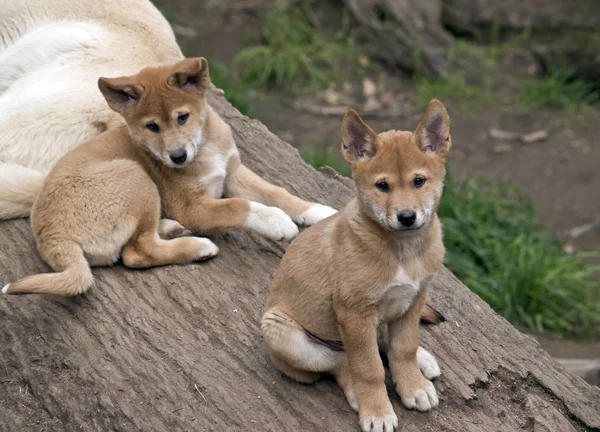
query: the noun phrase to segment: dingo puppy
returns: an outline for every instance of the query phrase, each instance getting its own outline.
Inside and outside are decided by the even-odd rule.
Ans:
[[[264,339],[273,362],[283,373],[301,382],[315,382],[323,372],[334,374],[350,405],[359,413],[362,431],[391,431],[399,424],[384,386],[384,370],[378,350],[378,333],[388,336],[381,337],[397,392],[406,407],[426,411],[438,405],[438,397],[431,380],[441,374],[435,358],[419,346],[418,323],[426,298],[427,286],[444,259],[441,227],[436,212],[442,194],[446,156],[451,146],[449,117],[442,103],[433,99],[414,133],[393,130],[377,135],[352,109],[347,113],[342,124],[342,154],[351,167],[358,196],[336,215],[306,230],[291,243],[275,275],[261,327]]]
[[[99,76],[130,76],[149,66],[173,65],[184,58],[168,22],[151,2],[147,0],[2,0],[0,16],[0,219],[29,216],[33,203],[41,189],[47,174],[59,159],[72,149],[105,131],[125,125],[122,116],[110,109],[98,89],[97,82]],[[212,192],[217,196],[221,186],[236,195],[242,194],[252,200],[282,207],[297,224],[311,225],[332,214],[334,209],[304,202],[267,183],[243,167],[236,171],[232,162],[228,186],[223,183],[225,162],[228,158],[237,159],[236,147],[223,136],[219,141],[225,160],[218,154],[200,154],[199,173],[203,175],[213,166]],[[222,122],[217,121],[213,128],[216,137]]]
[[[173,66],[146,68],[134,76],[98,80],[98,86],[111,108],[125,118],[126,126],[110,130],[77,147],[62,158],[48,176],[33,208],[31,222],[41,256],[57,273],[32,276],[4,287],[4,294],[43,293],[65,295],[76,295],[86,291],[93,283],[90,265],[110,265],[122,256],[125,266],[139,268],[202,260],[217,255],[218,248],[209,239],[192,237],[163,240],[181,235],[186,229],[205,235],[243,228],[255,231],[274,240],[292,239],[298,232],[298,227],[283,210],[246,199],[250,198],[280,207],[299,221],[306,221],[306,212],[316,208],[320,212],[335,212],[328,207],[307,203],[264,181],[242,165],[230,128],[207,103],[206,92],[210,83],[208,65],[204,58],[182,60]],[[170,219],[160,221],[161,214]]]

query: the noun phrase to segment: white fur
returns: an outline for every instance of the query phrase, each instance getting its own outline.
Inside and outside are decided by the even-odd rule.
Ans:
[[[216,256],[219,251],[219,247],[210,240],[206,238],[198,237],[191,238],[198,243],[198,247],[197,256],[196,260],[204,260]]]
[[[319,204],[313,204],[303,213],[302,213],[296,222],[300,225],[306,226],[310,226],[315,224],[331,216],[337,212],[337,210],[328,206],[323,205]]]
[[[45,174],[19,165],[0,163],[0,219],[4,219],[29,216],[33,204],[37,196],[43,185]]]
[[[432,217],[434,212],[434,208],[436,201],[435,197],[432,196],[425,204],[422,211],[416,211],[417,217],[415,223],[415,227],[421,227],[425,225]]]
[[[201,153],[213,153],[208,157],[204,156],[207,162],[209,171],[200,179],[203,186],[207,187],[210,194],[213,198],[221,198],[223,194],[224,184],[225,178],[227,174],[227,164],[230,159],[238,150],[234,147],[225,154],[222,154],[211,142],[204,145],[205,149],[201,150]]]
[[[417,351],[417,362],[420,369],[424,377],[429,380],[433,380],[441,375],[441,371],[436,359],[433,355],[423,348],[419,347]]]
[[[109,109],[97,86],[97,81],[100,76],[113,77],[133,74],[145,67],[174,63],[183,57],[168,22],[148,0],[130,0],[124,3],[117,0],[80,0],[75,8],[70,0],[54,0],[41,8],[39,0],[3,0],[0,18],[0,162],[5,164],[0,170],[0,218],[25,216],[30,213],[32,199],[39,184],[40,174],[6,165],[19,165],[44,174],[49,172],[59,158],[78,145],[106,129],[124,124],[122,119]]]
[[[403,230],[404,228],[398,220],[397,213],[387,214],[385,210],[381,208],[376,204],[372,203],[369,208],[372,217],[382,226],[387,229],[396,230]],[[420,228],[430,221],[433,215],[436,202],[436,197],[432,196],[425,204],[422,209],[416,209],[416,219],[414,225],[410,228]]]
[[[427,386],[423,389],[416,390],[414,394],[406,397],[401,397],[402,402],[405,407],[409,409],[415,409],[419,411],[429,411],[433,408],[438,406],[439,402],[438,395],[432,382],[428,382]]]
[[[419,289],[417,282],[411,280],[400,266],[395,277],[390,283],[379,306],[379,313],[382,319],[387,320],[393,320],[405,314],[412,303]]]
[[[298,329],[291,333],[290,347],[295,347],[294,356],[300,364],[306,365],[308,370],[332,370],[341,361],[340,359],[345,356],[345,353],[333,351],[327,347],[312,342],[308,337],[304,331]]]
[[[1,291],[3,293],[1,294],[6,294],[10,286],[10,284],[8,284],[4,286]]]
[[[349,392],[345,394],[347,401],[352,409],[356,412],[360,411],[359,410],[359,406],[357,398],[354,392],[355,391],[349,391]]]
[[[158,231],[160,236],[165,239],[174,238],[175,236],[180,237],[187,236],[191,235],[191,232],[178,222],[174,220],[164,218],[159,220],[159,224]]]
[[[342,351],[334,351],[323,345],[317,344],[310,340],[304,330],[300,328],[282,325],[286,320],[280,316],[271,312],[267,312],[263,317],[261,324],[261,329],[265,343],[269,346],[276,346],[284,358],[294,358],[294,363],[303,364],[307,370],[321,371],[324,370],[333,370],[346,358],[346,353]]]
[[[414,294],[416,294],[419,288],[418,283],[409,278],[405,271],[403,267],[399,267],[399,268],[395,276],[390,285],[393,286],[410,286],[414,290]]]
[[[37,69],[51,64],[58,65],[64,65],[69,59],[69,55],[92,46],[100,44],[110,36],[97,24],[90,22],[84,22],[61,21],[62,22],[49,23],[33,29],[24,35],[14,44],[10,46],[0,54],[0,94],[23,76]]]
[[[382,417],[376,417],[370,416],[363,419],[361,423],[361,428],[363,432],[393,432],[398,425],[398,416],[392,411],[386,414]]]
[[[282,240],[290,240],[296,236],[299,232],[297,225],[293,222],[291,218],[280,209],[276,207],[271,207],[255,202],[250,202],[250,211],[247,218],[245,226],[249,229],[257,232],[273,240],[281,241]]]
[[[383,227],[386,228],[392,227],[390,228],[395,228],[398,224],[397,220],[388,220],[388,218],[385,210],[381,209],[377,204],[373,203],[369,206],[372,217]]]
[[[21,165],[44,172],[49,171],[57,160],[70,150],[99,133],[99,128],[93,125],[103,123],[109,126],[114,126],[122,123],[117,115],[104,109],[106,103],[97,89],[96,82],[101,71],[103,76],[107,70],[92,72],[81,68],[50,64],[42,68],[37,68],[18,80],[0,96],[0,161]]]

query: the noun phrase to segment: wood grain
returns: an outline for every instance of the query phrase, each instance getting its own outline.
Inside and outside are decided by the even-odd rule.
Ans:
[[[260,337],[259,324],[272,276],[286,246],[241,232],[214,238],[222,251],[218,257],[205,263],[133,272],[120,266],[93,270],[98,284],[83,296],[67,299],[39,296],[0,298],[0,431],[339,431],[358,430],[357,420],[334,381],[328,379],[308,387],[283,378],[269,362]],[[435,383],[441,397],[440,408],[428,414],[410,412],[400,406],[398,397],[392,396],[403,431],[559,431],[600,430],[600,389],[568,373],[541,349],[535,341],[517,331],[444,268],[430,290],[431,304],[447,317],[445,324],[422,330],[422,343],[437,356],[444,375]],[[214,88],[210,97],[214,107],[232,126],[245,163],[259,174],[302,197],[341,208],[353,195],[352,183],[329,170],[317,172],[303,162],[297,151],[271,134],[263,124],[239,115]],[[37,254],[27,220],[0,222],[0,286],[27,275],[48,270]]]

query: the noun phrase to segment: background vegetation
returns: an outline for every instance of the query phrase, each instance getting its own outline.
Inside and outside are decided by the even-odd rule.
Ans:
[[[583,338],[600,336],[600,268],[590,265],[586,254],[566,252],[564,247],[540,222],[526,196],[507,181],[493,181],[480,178],[456,178],[449,174],[439,214],[443,222],[447,252],[447,266],[470,288],[515,325],[533,332],[549,332],[562,336]],[[314,1],[302,2],[286,2],[266,14],[259,43],[242,49],[228,67],[212,62],[211,76],[215,85],[224,89],[229,101],[246,115],[253,115],[249,98],[274,89],[293,95],[314,94],[354,74],[382,67],[361,62],[361,49],[351,35],[352,21],[346,12],[333,33],[324,34],[316,15]],[[411,79],[415,87],[410,99],[417,105],[423,105],[433,97],[452,101],[464,110],[478,110],[504,99],[523,112],[550,107],[580,112],[598,100],[598,93],[593,84],[577,78],[571,69],[556,69],[539,76],[515,78],[501,71],[500,63],[505,53],[524,43],[530,36],[526,33],[500,40],[494,30],[485,43],[475,38],[456,42],[450,53],[450,61],[457,65],[435,79],[427,78],[417,70]],[[316,168],[327,164],[345,176],[351,173],[339,155],[338,145],[332,143],[314,142],[303,149],[303,158]]]

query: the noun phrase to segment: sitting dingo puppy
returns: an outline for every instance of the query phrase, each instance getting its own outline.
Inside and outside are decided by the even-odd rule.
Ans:
[[[419,346],[419,318],[425,305],[427,286],[444,259],[441,227],[436,212],[442,194],[446,156],[451,146],[449,117],[442,103],[433,99],[414,133],[393,130],[377,135],[352,109],[347,113],[342,123],[342,154],[351,167],[358,194],[340,213],[306,230],[292,242],[275,275],[266,311],[261,324],[264,339],[273,362],[283,373],[301,382],[315,382],[323,372],[334,374],[350,405],[359,412],[362,431],[391,431],[399,424],[384,386],[384,370],[378,349],[386,350],[397,393],[406,407],[426,411],[438,405],[438,397],[431,380],[441,374],[435,358]],[[388,336],[378,348],[378,331]]]
[[[242,228],[252,230],[275,240],[292,239],[299,230],[288,214],[300,223],[309,224],[336,211],[328,207],[306,202],[263,180],[242,165],[230,128],[211,108],[205,97],[210,81],[207,61],[203,58],[183,59],[173,66],[146,68],[133,77],[99,78],[98,85],[110,108],[122,115],[127,125],[109,130],[67,153],[49,174],[33,206],[31,222],[41,256],[57,273],[31,276],[2,288],[4,294],[43,293],[73,296],[85,292],[93,283],[90,265],[110,265],[122,257],[125,266],[140,268],[202,260],[215,256],[219,248],[208,239],[195,237],[169,238],[178,237],[187,230],[206,235]],[[263,202],[280,207],[268,207]],[[161,214],[170,219],[160,220]]]

